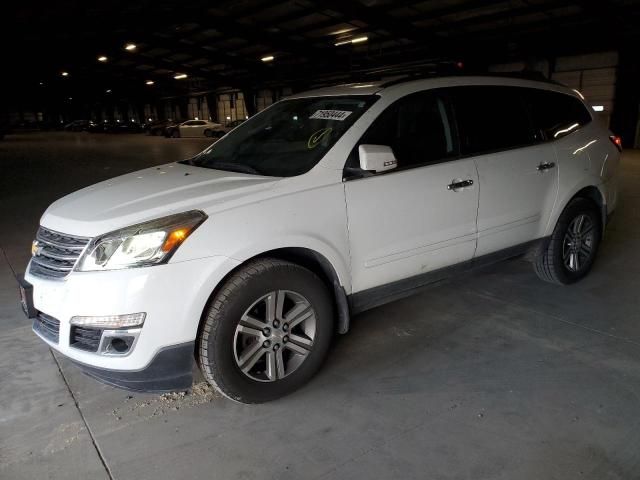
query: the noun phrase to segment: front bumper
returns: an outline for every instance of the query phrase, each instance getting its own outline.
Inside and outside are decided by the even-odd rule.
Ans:
[[[188,389],[193,383],[194,352],[195,342],[188,342],[183,344],[167,347],[158,352],[149,365],[141,370],[133,371],[121,371],[98,368],[76,362],[74,362],[85,374],[103,383],[127,390],[145,392],[164,392]]]
[[[111,385],[137,390],[164,391],[186,388],[190,385],[194,354],[194,345],[201,316],[212,290],[239,262],[220,256],[149,267],[97,272],[73,272],[61,280],[45,279],[26,273],[24,279],[33,286],[33,305],[36,311],[59,321],[58,338],[50,338],[35,330],[42,340],[78,365],[89,375]],[[74,316],[97,316],[118,315],[145,311],[145,320],[133,349],[125,355],[103,355],[82,350],[72,345],[70,319]]]

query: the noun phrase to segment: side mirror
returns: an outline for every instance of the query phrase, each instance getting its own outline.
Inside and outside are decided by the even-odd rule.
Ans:
[[[397,167],[397,161],[393,152],[389,146],[383,145],[361,144],[358,149],[359,153],[360,169],[367,171],[380,172],[390,170]]]

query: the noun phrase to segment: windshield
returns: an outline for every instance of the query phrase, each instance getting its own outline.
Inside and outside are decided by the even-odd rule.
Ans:
[[[241,124],[222,139],[185,163],[201,167],[262,175],[284,177],[299,175],[311,169],[349,128],[375,101],[379,97],[358,95],[356,96],[335,96],[304,98],[281,101]]]

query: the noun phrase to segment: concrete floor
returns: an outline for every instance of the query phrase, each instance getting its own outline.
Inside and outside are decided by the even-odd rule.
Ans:
[[[418,479],[640,479],[640,252],[640,152],[624,153],[621,202],[591,275],[578,285],[563,288],[539,282],[525,260],[514,260],[438,286],[419,295],[357,316],[349,335],[338,338],[323,371],[306,388],[280,401],[258,406],[241,406],[219,397],[203,386],[188,395],[134,395],[99,384],[84,376],[64,359],[56,359],[34,334],[19,308],[13,272],[24,270],[39,216],[50,202],[65,193],[117,174],[190,156],[204,147],[208,141],[63,133],[10,136],[0,144],[0,228],[0,376],[0,479],[186,478],[245,479],[389,478]]]

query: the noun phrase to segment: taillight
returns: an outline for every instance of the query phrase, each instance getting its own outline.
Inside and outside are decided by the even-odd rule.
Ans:
[[[620,136],[614,135],[610,135],[609,137],[612,143],[617,147],[620,152],[622,152],[622,140]]]

